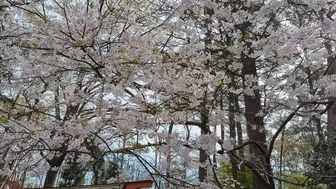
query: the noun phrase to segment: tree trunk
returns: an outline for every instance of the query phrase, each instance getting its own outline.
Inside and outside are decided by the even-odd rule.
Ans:
[[[170,168],[172,159],[171,150],[171,137],[173,129],[174,122],[173,124],[172,122],[169,126],[168,133],[168,137],[166,143],[167,143],[167,147],[168,147],[166,155],[167,161],[166,174],[167,178],[169,178],[173,175],[171,175],[171,170]],[[170,182],[168,181],[167,180],[165,186],[167,189],[170,188]]]
[[[283,129],[281,135],[281,140],[280,153],[279,168],[279,172],[280,178],[282,177],[282,173],[283,161],[283,151],[284,141],[285,129]],[[282,180],[279,180],[279,189],[282,189]]]
[[[50,160],[47,160],[47,161],[50,166],[50,168],[47,173],[46,176],[43,188],[47,188],[54,187],[54,186],[56,179],[58,171],[53,169],[58,168],[62,165],[66,155],[67,154],[63,153],[58,157],[54,157]]]
[[[201,166],[200,164],[199,171],[199,181],[201,182],[205,182],[207,174],[207,170],[206,161],[208,156],[205,150],[201,148],[199,151],[199,159]],[[202,127],[205,128],[206,128],[207,120],[206,116],[202,114],[201,117]],[[201,135],[210,134],[207,132],[203,129],[201,129]]]
[[[234,106],[234,96],[236,95],[230,92],[229,95],[229,131],[230,139],[235,141],[236,143],[236,126],[234,114],[235,107]],[[232,176],[234,180],[237,180],[238,178],[238,168],[236,164],[232,159],[231,162],[231,167],[232,165],[231,172]],[[231,84],[230,82],[229,88],[230,88],[234,87],[232,86],[234,82],[234,77],[235,76],[231,75]]]
[[[258,189],[262,188],[267,189],[274,189],[273,179],[268,175],[272,175],[270,168],[269,161],[267,156],[266,135],[263,118],[262,116],[257,115],[262,109],[260,100],[261,98],[259,89],[257,89],[258,83],[256,82],[253,84],[253,95],[249,95],[244,92],[245,109],[245,113],[247,132],[250,141],[256,142],[256,145],[250,145],[251,160],[255,165],[256,170],[253,170],[253,181],[254,189]],[[244,90],[248,87],[252,87],[252,86],[246,86],[247,81],[249,76],[253,76],[256,77],[257,75],[255,59],[249,57],[243,54],[242,55],[244,83]],[[256,146],[258,144],[259,148]]]
[[[334,153],[336,149],[335,147],[336,141],[335,139],[336,135],[336,102],[333,102],[333,103],[328,111],[327,116],[328,114],[327,133],[328,151],[329,155],[332,162],[334,162],[336,158]],[[335,59],[330,57],[328,59],[328,64],[332,65],[331,66],[329,67],[335,66],[336,62],[334,60],[333,62],[330,60]],[[328,189],[336,189],[336,184],[329,184],[328,187]],[[332,72],[327,73],[331,75],[336,74],[334,71]],[[335,64],[333,65],[331,64]]]
[[[333,103],[329,109],[327,115],[328,115],[327,124],[327,139],[329,156],[331,156],[332,157],[327,157],[333,162],[334,162],[336,157],[335,156],[334,158],[335,154],[331,152],[335,152],[336,148],[335,147],[336,142],[335,138],[336,130],[336,102],[333,102]],[[324,45],[328,53],[329,57],[327,58],[328,68],[326,73],[329,75],[333,75],[336,74],[336,58],[333,54],[331,42],[329,41],[330,42],[325,42]],[[336,189],[336,185],[334,184],[328,184],[328,189]],[[334,98],[335,94],[329,94]],[[323,19],[320,21],[324,22],[323,17],[320,17]]]
[[[211,44],[212,36],[211,37],[212,30],[211,26],[210,26],[212,22],[211,17],[214,13],[212,9],[205,6],[204,9],[204,13],[208,16],[204,21],[206,27],[205,40],[204,39],[205,50],[204,50],[206,54],[211,54],[211,52],[209,48]],[[205,92],[202,104],[201,115],[201,135],[209,134],[210,132],[207,125],[208,121],[208,117],[207,116],[209,112],[206,107],[207,103],[207,86],[204,86]],[[204,183],[207,176],[207,170],[206,161],[208,157],[208,155],[205,150],[201,148],[199,151],[199,159],[201,166],[200,164],[199,171],[199,181]],[[207,60],[206,65],[206,66],[210,68],[210,74],[212,70],[213,72],[212,64],[210,60]]]
[[[239,120],[235,120],[236,122],[237,133],[238,145],[242,145],[243,143],[243,139],[241,123]],[[235,104],[235,110],[236,112],[240,112],[239,102],[238,99],[238,95],[236,95],[234,96]],[[244,150],[242,147],[240,150],[239,148],[239,153],[242,158],[244,158]],[[244,170],[244,167],[239,168],[242,170]]]
[[[201,182],[205,182],[207,174],[207,173],[206,163],[207,155],[204,149],[200,149],[200,151],[199,160],[201,164],[199,168],[199,181]],[[205,134],[203,130],[201,131],[201,135],[204,135]]]
[[[198,177],[200,182],[204,182],[206,181],[207,173],[207,161],[208,155],[205,150],[205,149],[200,148],[199,153],[199,160],[201,165],[199,167],[199,173]],[[208,118],[207,116],[209,112],[208,111],[206,108],[207,98],[207,92],[205,92],[204,99],[202,106],[201,119],[201,135],[205,135],[210,133],[210,129],[208,127]]]

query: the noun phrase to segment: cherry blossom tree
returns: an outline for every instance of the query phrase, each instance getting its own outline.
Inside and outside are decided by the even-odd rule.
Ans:
[[[111,155],[122,154],[120,167],[123,168],[126,157],[134,157],[159,187],[158,178],[164,179],[166,188],[176,186],[193,186],[223,188],[228,186],[218,176],[218,165],[229,161],[232,165],[232,175],[235,180],[239,171],[246,168],[252,171],[253,187],[273,189],[278,182],[292,182],[282,176],[282,164],[279,173],[273,171],[278,154],[274,146],[287,127],[300,129],[300,125],[311,125],[319,143],[333,144],[334,68],[333,48],[335,24],[334,20],[335,2],[326,0],[312,1],[271,0],[227,1],[197,0],[168,1],[120,0],[67,0],[37,1],[3,0],[0,5],[1,11],[1,57],[0,166],[1,174],[12,178],[19,177],[23,171],[33,171],[46,177],[44,187],[53,186],[60,168],[70,154],[78,154],[82,162],[97,162]],[[153,152],[162,154],[166,157],[161,166],[155,167],[149,159],[143,157]],[[187,173],[193,170],[198,170],[197,182],[193,181]],[[305,182],[291,183],[305,187]],[[335,186],[329,183],[329,189]]]

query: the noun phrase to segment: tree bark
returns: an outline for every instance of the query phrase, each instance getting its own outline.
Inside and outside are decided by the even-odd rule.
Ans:
[[[210,48],[212,37],[212,29],[210,25],[212,22],[211,16],[214,14],[213,9],[209,8],[205,6],[204,9],[204,14],[208,16],[204,21],[206,28],[205,39],[204,41],[205,49],[204,51],[206,54],[211,53]],[[206,85],[204,86],[205,92],[204,97],[201,106],[202,107],[201,112],[201,127],[202,125],[201,131],[201,135],[209,134],[211,132],[210,131],[207,124],[208,124],[208,117],[207,117],[209,112],[206,106],[207,104],[207,87]],[[205,182],[206,180],[207,174],[207,170],[206,161],[208,157],[208,155],[205,150],[201,148],[199,151],[199,160],[201,165],[199,167],[199,181],[201,182]],[[208,61],[205,63],[206,67],[210,69],[210,74],[213,70],[212,63],[210,60],[206,60]]]
[[[335,146],[336,142],[335,138],[336,130],[336,102],[333,102],[333,103],[329,109],[327,115],[328,119],[327,120],[327,136],[328,150],[330,154],[330,155],[334,155],[334,153],[330,153],[335,151],[336,150]],[[327,63],[328,67],[326,71],[327,75],[332,75],[336,74],[336,58],[333,54],[332,45],[330,41],[324,43],[325,49],[327,50],[328,54]],[[334,184],[328,184],[328,189],[336,189],[336,185]],[[335,161],[335,157],[327,157]],[[323,16],[321,16],[321,22],[325,21],[324,20]],[[336,96],[335,94],[329,94],[333,96],[332,97]]]
[[[260,92],[258,88],[258,83],[254,83],[253,95],[249,95],[244,92],[245,110],[245,114],[247,130],[247,133],[250,141],[255,141],[260,148],[254,145],[250,145],[251,161],[257,166],[255,166],[257,170],[253,170],[253,183],[254,189],[258,189],[262,188],[267,189],[274,189],[274,183],[272,177],[269,175],[272,175],[269,163],[270,163],[268,158],[266,154],[267,149],[266,142],[266,135],[263,118],[262,116],[257,115],[262,109],[260,100],[261,98]],[[246,86],[247,76],[253,76],[257,77],[256,64],[254,59],[242,54],[243,69],[243,73],[244,89],[250,86]]]
[[[58,171],[53,169],[60,167],[65,159],[66,153],[62,153],[60,156],[56,157],[56,156],[49,160],[47,160],[47,161],[50,166],[50,168],[47,173],[46,176],[44,183],[44,187],[42,188],[49,188],[54,186],[56,179]]]
[[[167,147],[168,147],[166,155],[167,161],[166,174],[167,178],[169,178],[173,175],[171,175],[171,170],[170,168],[172,159],[171,150],[171,137],[173,129],[174,122],[173,124],[172,122],[169,126],[168,133],[168,137],[166,143],[167,141]],[[170,182],[168,181],[166,181],[166,185],[165,183],[167,189],[170,188]]]
[[[331,159],[331,162],[334,162],[336,158],[334,153],[336,149],[335,147],[336,143],[335,136],[336,138],[336,102],[333,102],[333,103],[328,111],[327,116],[328,116],[327,123],[327,133],[328,151],[330,157],[327,157]],[[336,61],[333,61],[335,57],[331,56],[328,58],[328,62],[329,68],[331,68],[335,67],[336,68]],[[330,70],[332,71],[329,70],[328,74],[331,75],[332,75],[336,74],[336,69],[332,69]],[[336,184],[329,184],[328,187],[328,189],[336,189]]]
[[[234,114],[235,106],[234,107],[235,101],[234,96],[236,95],[231,92],[229,94],[229,131],[230,139],[235,141],[234,142],[236,143],[236,126]],[[234,180],[237,180],[238,178],[238,168],[236,164],[232,159],[231,162],[231,167],[232,165],[231,172],[232,176]],[[233,86],[234,81],[234,77],[235,76],[231,75],[231,84],[230,82],[229,88],[232,88]]]
[[[199,159],[201,166],[200,164],[199,171],[199,180],[200,182],[204,182],[206,181],[207,171],[206,161],[208,156],[205,150],[201,148],[199,151]],[[203,128],[206,128],[207,120],[206,116],[202,114],[201,116],[201,120]],[[201,129],[201,135],[209,134],[205,129]]]
[[[238,120],[234,120],[236,121],[237,135],[238,145],[242,145],[243,144],[243,140],[242,129],[241,122]],[[236,112],[240,112],[239,102],[238,99],[238,95],[236,95],[234,96],[235,106],[235,110]],[[242,147],[240,150],[239,148],[239,153],[242,158],[244,158],[244,150]],[[245,167],[241,167],[242,171],[244,168]]]

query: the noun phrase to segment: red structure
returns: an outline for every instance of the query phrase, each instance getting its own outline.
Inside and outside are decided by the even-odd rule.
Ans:
[[[23,188],[19,182],[15,180],[7,180],[7,185],[9,189],[23,189]]]
[[[145,181],[140,181],[125,183],[123,187],[123,189],[139,189],[147,187],[152,187],[153,183],[153,181],[151,180],[143,180]]]
[[[153,183],[153,181],[151,180],[145,180],[141,181],[129,182],[122,183],[123,185],[122,189],[142,189],[147,187],[148,188],[152,187]],[[8,189],[24,189],[20,184],[18,181],[12,180],[7,180],[7,183]],[[75,189],[78,187],[56,187],[54,188],[44,188],[47,189]],[[85,189],[93,189],[91,188],[95,186],[82,186],[78,188]],[[109,185],[98,185],[100,189],[101,188],[110,188]],[[118,184],[114,185],[117,186],[118,186]],[[40,188],[36,188],[34,189],[38,189]],[[114,188],[113,185],[112,187]],[[33,189],[32,187],[31,189]]]

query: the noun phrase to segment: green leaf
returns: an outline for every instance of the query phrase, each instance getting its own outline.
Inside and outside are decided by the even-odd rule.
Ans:
[[[159,52],[159,48],[158,47],[154,47],[153,49],[153,53],[157,53],[156,54]]]
[[[32,67],[35,67],[36,66],[38,62],[37,59],[34,59],[33,63],[32,61],[31,63]]]
[[[37,43],[31,42],[27,40],[25,40],[21,42],[21,46],[27,47],[38,48],[38,47]]]
[[[157,113],[161,113],[163,110],[163,108],[159,107],[157,107],[155,111]]]
[[[34,48],[38,48],[38,47],[37,43],[32,43],[32,45]]]
[[[8,125],[9,122],[7,118],[3,117],[0,117],[0,124],[4,125]]]
[[[136,59],[132,62],[135,64],[140,64],[140,60],[138,59]]]
[[[88,122],[86,121],[84,122],[80,125],[84,128],[88,126]]]
[[[123,49],[118,49],[117,52],[119,54],[124,54],[126,51]]]
[[[244,35],[244,39],[249,39],[250,37],[251,36],[247,33],[245,34]]]
[[[169,60],[169,56],[166,54],[162,54],[162,62],[165,63]]]

